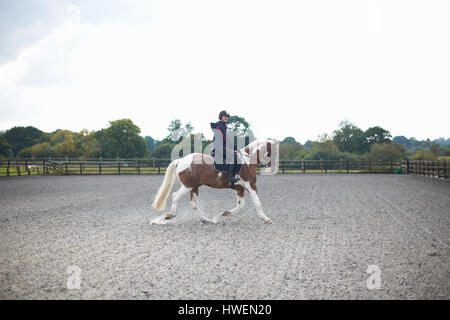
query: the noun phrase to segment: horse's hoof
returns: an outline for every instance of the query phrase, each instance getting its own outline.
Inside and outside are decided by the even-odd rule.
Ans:
[[[273,224],[273,221],[270,219],[269,219],[264,222],[267,224]]]
[[[173,215],[169,214],[167,214],[165,218],[165,220],[168,220],[174,217]]]
[[[201,223],[205,225],[208,224],[215,224],[218,222],[211,220],[207,219],[209,220],[201,220]]]
[[[222,213],[222,216],[230,216],[231,214],[231,212],[227,211],[226,211]]]

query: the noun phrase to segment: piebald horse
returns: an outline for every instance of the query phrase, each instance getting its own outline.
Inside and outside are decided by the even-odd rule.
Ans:
[[[164,210],[165,205],[169,194],[171,190],[176,176],[181,183],[181,188],[172,194],[172,206],[164,219],[170,219],[175,217],[177,208],[177,204],[181,197],[190,193],[190,202],[192,207],[202,222],[214,222],[203,215],[200,209],[198,200],[199,186],[204,185],[214,188],[226,189],[230,187],[226,174],[217,172],[213,167],[214,159],[212,156],[198,153],[192,153],[182,158],[172,161],[168,167],[162,184],[152,205],[158,211]],[[259,216],[266,223],[272,223],[272,220],[264,214],[258,194],[256,183],[257,179],[256,170],[260,164],[266,167],[270,167],[272,159],[276,159],[275,168],[277,169],[278,154],[277,147],[280,141],[262,140],[256,140],[240,150],[243,157],[243,161],[242,168],[239,175],[241,179],[235,184],[235,188],[237,199],[237,206],[233,209],[222,213],[223,216],[229,216],[237,212],[243,208],[244,204],[244,192],[248,191]]]

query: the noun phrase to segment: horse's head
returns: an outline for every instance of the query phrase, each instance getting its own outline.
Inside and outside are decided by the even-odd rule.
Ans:
[[[250,159],[250,163],[261,165],[269,168],[272,164],[272,160],[278,162],[278,149],[279,141],[273,140],[257,140],[254,141],[244,148],[246,153],[249,154]]]

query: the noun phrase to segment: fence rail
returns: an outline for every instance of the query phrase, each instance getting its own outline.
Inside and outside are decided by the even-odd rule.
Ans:
[[[116,174],[164,174],[170,162],[170,159],[162,159],[150,158],[152,159],[88,158],[83,160],[70,158],[17,158],[15,159],[0,159],[0,176],[41,175],[90,175],[95,174],[99,175]],[[330,172],[353,173],[393,173],[400,172],[408,174],[415,174],[447,179],[448,177],[448,166],[446,161],[413,161],[409,160],[382,162],[361,160],[357,161],[351,160],[291,160],[283,159],[279,161],[279,168],[278,172],[283,174],[292,173],[321,172],[326,173]]]
[[[448,165],[447,161],[425,161],[417,160],[415,161],[403,161],[402,165],[405,169],[407,173],[420,175],[427,176],[435,178],[441,178],[448,179]]]

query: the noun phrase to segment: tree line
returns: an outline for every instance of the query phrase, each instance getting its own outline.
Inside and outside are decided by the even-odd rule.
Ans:
[[[90,131],[86,129],[76,132],[60,129],[50,133],[44,132],[32,126],[11,128],[0,135],[0,156],[4,157],[37,158],[58,157],[83,158],[136,158],[170,158],[172,149],[182,138],[193,134],[194,128],[191,123],[184,124],[178,119],[171,121],[167,129],[167,135],[161,140],[157,140],[149,136],[141,136],[141,129],[129,119],[110,121],[108,127],[97,131]],[[433,141],[427,140],[420,141],[412,137],[399,136],[393,137],[389,131],[379,126],[371,127],[364,131],[350,121],[342,121],[331,134],[322,134],[315,140],[307,140],[303,145],[293,137],[285,137],[280,144],[280,159],[300,160],[305,159],[317,160],[321,159],[336,160],[362,160],[398,161],[402,159],[427,160],[450,159],[450,139],[440,138]],[[249,124],[244,118],[237,116],[231,116],[228,125],[229,129],[234,131],[236,135],[246,136],[246,144],[255,139]],[[203,148],[212,141],[201,134]],[[212,133],[207,136],[212,137]]]

